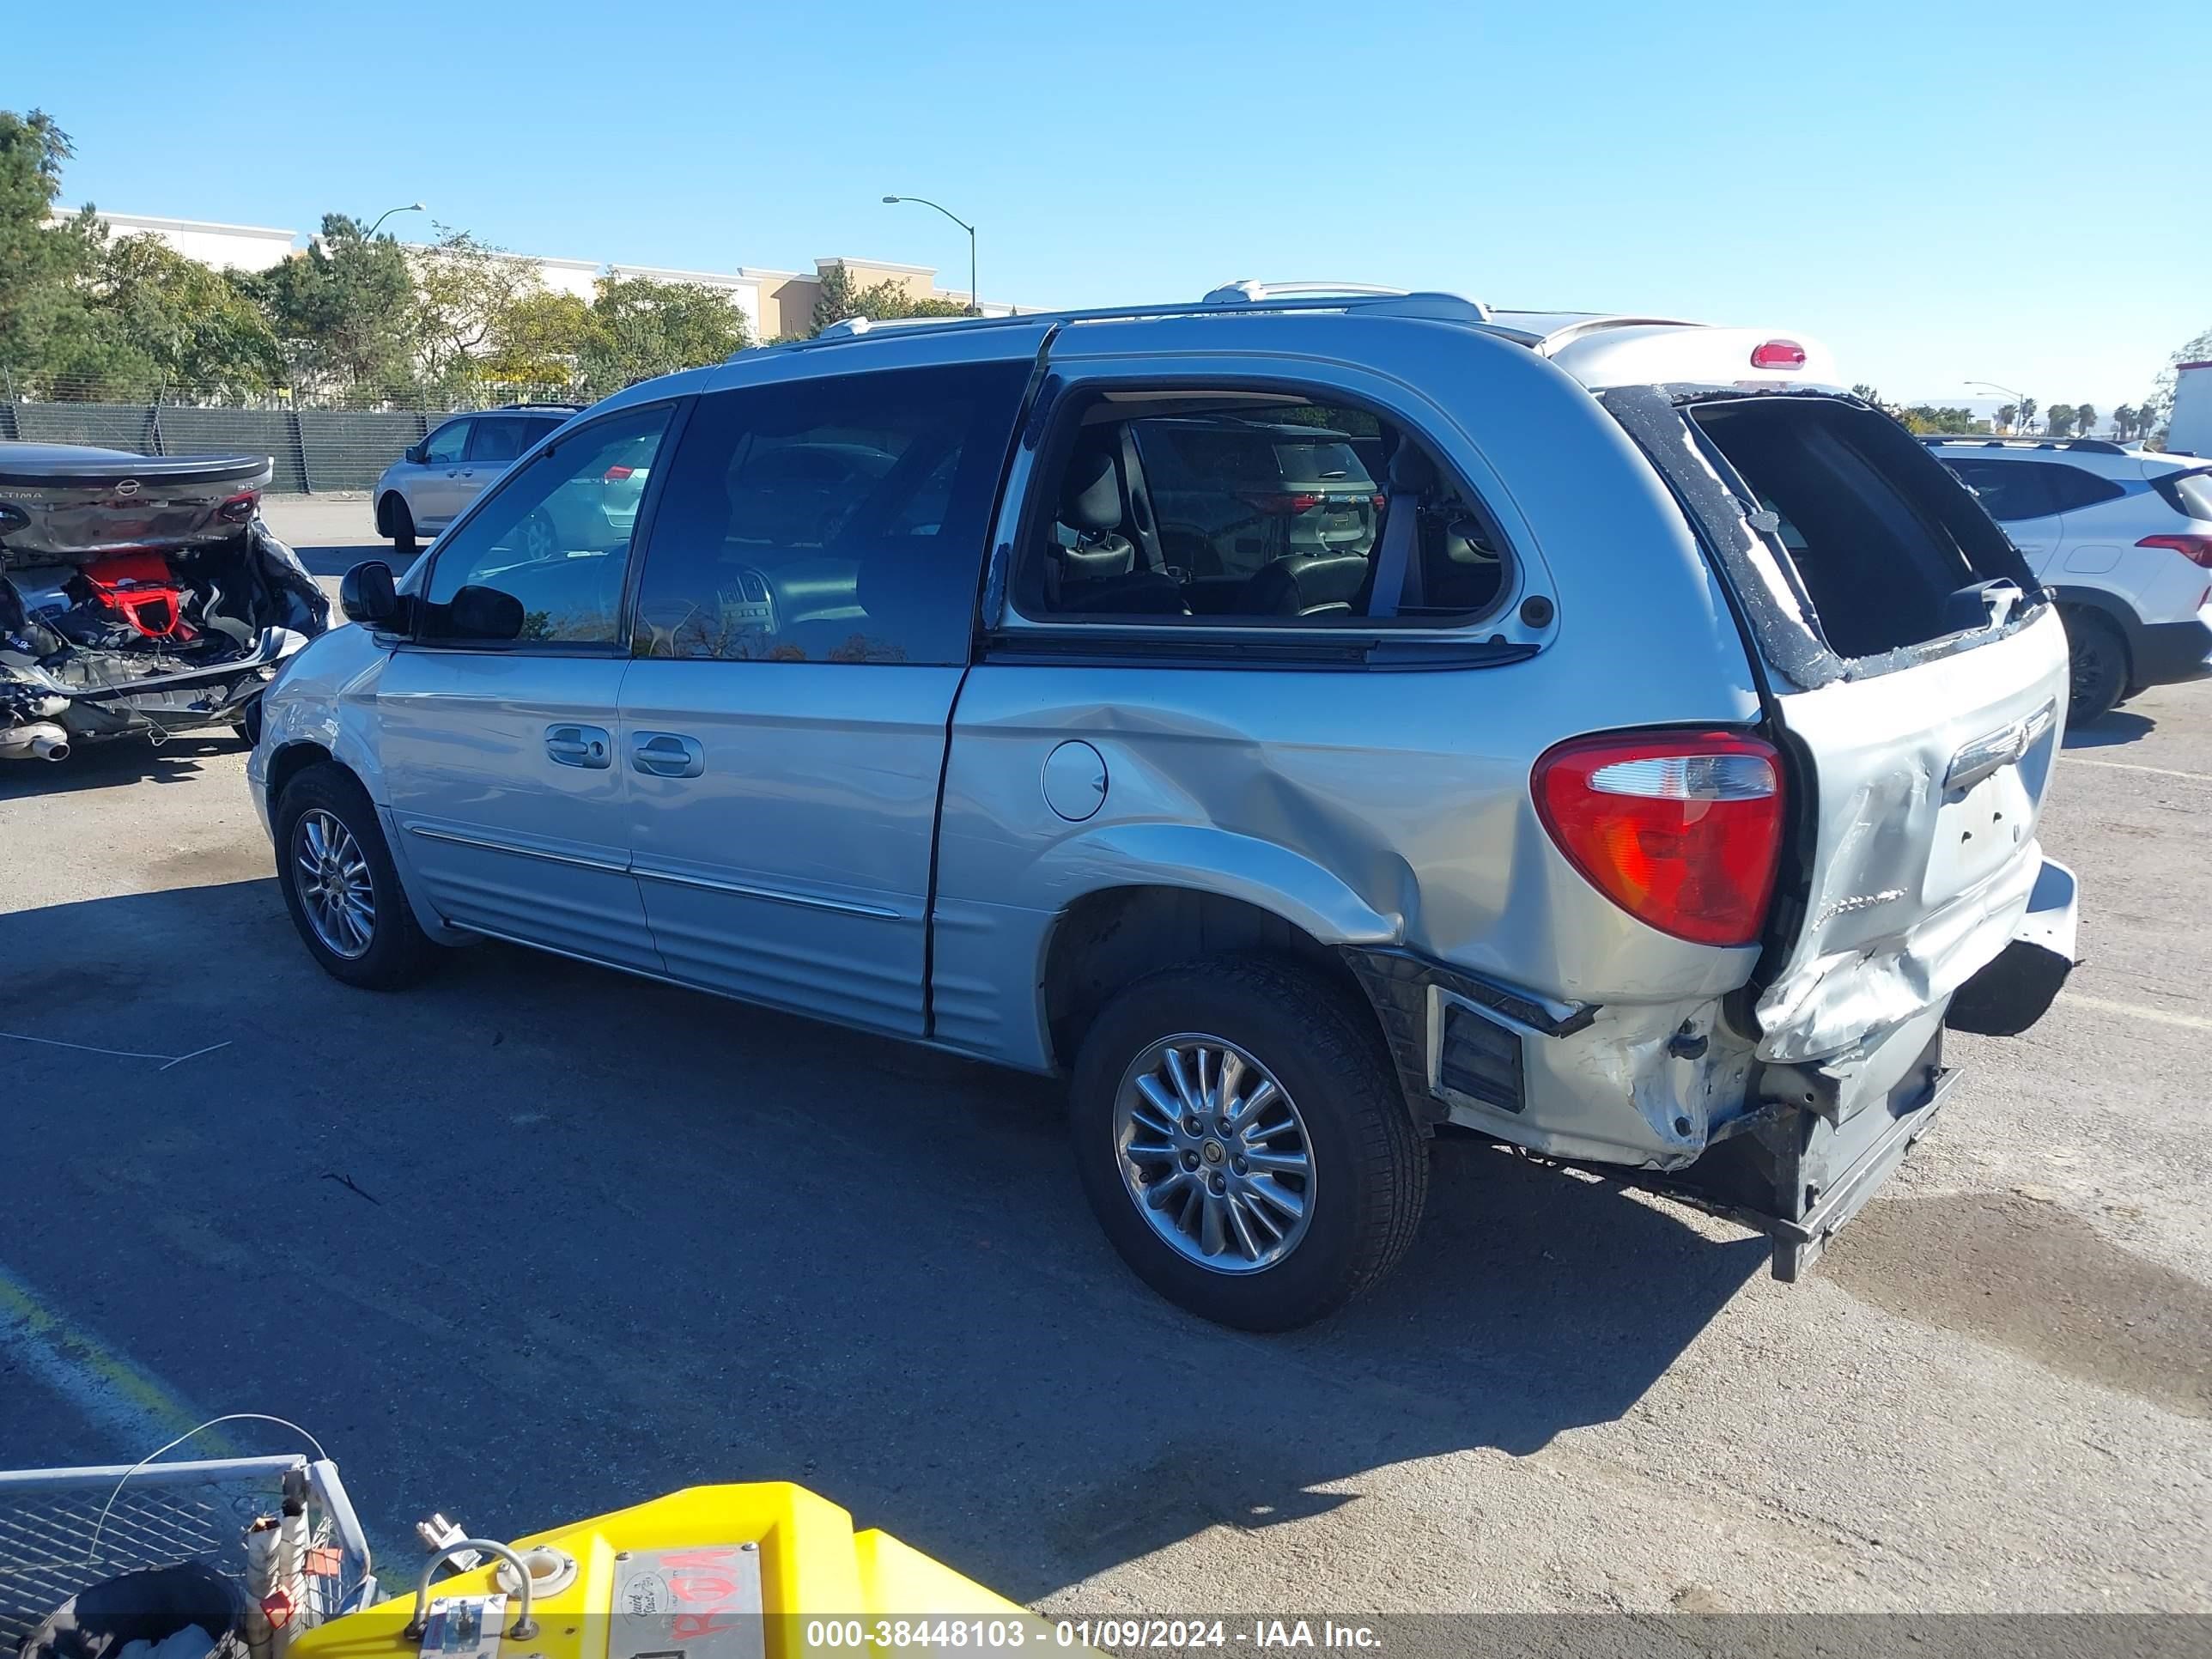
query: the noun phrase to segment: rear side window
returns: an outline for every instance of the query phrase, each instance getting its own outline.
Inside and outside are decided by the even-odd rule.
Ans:
[[[1016,608],[1034,621],[1158,625],[1344,627],[1373,618],[1452,626],[1492,605],[1505,586],[1498,542],[1480,505],[1468,500],[1419,439],[1370,412],[1314,398],[1236,390],[1157,392],[1129,386],[1072,411],[1039,465],[1012,584]]]
[[[2160,495],[2182,515],[2199,520],[2212,522],[2212,471],[2170,475],[2155,481]]]
[[[2047,476],[2051,470],[2033,462],[1945,459],[1945,464],[1972,489],[1985,510],[2001,523],[2027,520],[2051,514],[2062,510]]]
[[[2050,472],[2051,489],[2061,511],[2082,509],[2120,498],[2126,493],[2120,484],[2075,466],[2058,464],[2033,463],[2034,466]]]
[[[637,656],[729,660],[948,664],[967,661],[991,509],[1029,368],[1026,362],[888,371],[720,392],[702,399],[689,422],[659,505],[641,580],[632,649]]]
[[[2025,570],[1942,464],[1887,416],[1832,400],[1777,396],[1705,402],[1687,410],[1697,429],[1721,453],[1759,507],[1777,517],[1777,538],[1796,568],[1829,648],[1844,658],[1868,657],[1937,639],[1954,630],[1948,601],[1958,590],[1995,577],[2025,580]],[[2022,463],[1983,463],[2008,474]],[[1987,556],[1984,570],[1970,548]]]

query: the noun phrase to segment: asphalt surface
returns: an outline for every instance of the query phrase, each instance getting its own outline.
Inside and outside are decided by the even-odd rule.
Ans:
[[[1109,1254],[1074,1186],[1052,1086],[495,945],[464,953],[431,985],[399,996],[351,992],[315,972],[285,917],[233,742],[129,744],[0,775],[0,1467],[131,1461],[201,1414],[263,1409],[307,1424],[337,1456],[373,1533],[391,1545],[433,1507],[504,1537],[704,1480],[791,1477],[1011,1595],[1054,1610],[2212,1610],[2212,1177],[2204,1077],[2212,1042],[2212,926],[2202,829],[2212,803],[2212,684],[2156,690],[2069,742],[2043,837],[2082,878],[2086,966],[2027,1037],[1954,1040],[1968,1074],[1941,1126],[1803,1285],[1771,1283],[1764,1245],[1725,1224],[1533,1167],[1467,1139],[1439,1143],[1430,1214],[1409,1263],[1381,1292],[1329,1324],[1284,1339],[1224,1334],[1154,1300]],[[333,583],[368,534],[364,504],[276,504],[270,519]],[[285,1449],[283,1435],[232,1427],[233,1447]]]

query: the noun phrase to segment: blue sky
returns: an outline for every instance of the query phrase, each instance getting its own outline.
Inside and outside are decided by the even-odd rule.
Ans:
[[[1237,276],[1351,278],[1458,290],[1504,304],[1647,311],[1814,332],[1888,398],[1962,399],[1969,376],[2018,386],[2044,402],[2135,402],[2172,349],[2212,325],[2212,133],[2199,106],[2212,40],[2212,0],[2136,0],[2124,7],[2025,1],[1555,0],[1550,4],[1041,5],[576,3],[563,0],[349,9],[118,0],[93,9],[18,0],[0,68],[0,107],[45,106],[77,141],[65,194],[111,210],[311,228],[326,209],[373,214],[419,197],[441,221],[522,252],[696,269],[804,268],[817,255],[852,254],[928,264],[964,286],[966,238],[926,209],[881,205],[887,191],[933,196],[978,224],[984,294],[1036,306],[1188,297]]]

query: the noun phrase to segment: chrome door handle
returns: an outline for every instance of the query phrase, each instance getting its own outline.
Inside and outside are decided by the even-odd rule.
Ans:
[[[605,769],[611,767],[613,746],[609,734],[605,729],[589,726],[564,724],[546,727],[544,742],[547,754],[556,763],[592,769]]]
[[[635,770],[653,775],[671,778],[696,778],[703,773],[703,749],[696,740],[676,733],[641,731],[632,734],[632,765]]]

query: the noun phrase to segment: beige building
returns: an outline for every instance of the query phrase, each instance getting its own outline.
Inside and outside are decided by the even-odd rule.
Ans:
[[[933,268],[847,257],[820,258],[807,272],[740,267],[732,271],[688,270],[508,252],[501,256],[533,267],[546,289],[589,300],[602,276],[688,283],[719,289],[745,315],[750,337],[757,342],[809,331],[825,272],[842,267],[858,288],[893,282],[911,297],[969,303],[966,291],[940,289]],[[153,235],[185,256],[221,270],[262,270],[304,252],[304,239],[293,230],[133,215],[100,214],[112,235]],[[1002,301],[985,301],[980,308],[987,315],[1009,315],[1016,307]],[[422,244],[407,244],[410,252],[428,252]]]

